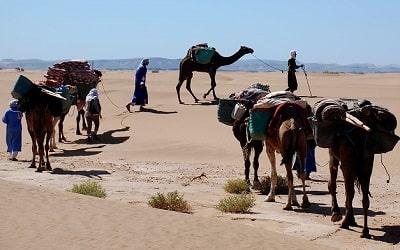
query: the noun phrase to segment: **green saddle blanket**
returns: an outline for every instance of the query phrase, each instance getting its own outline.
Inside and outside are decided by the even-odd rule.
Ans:
[[[215,53],[215,48],[211,47],[207,47],[205,48],[201,48],[196,51],[195,55],[195,59],[197,63],[202,64],[207,64],[211,62],[211,60]]]

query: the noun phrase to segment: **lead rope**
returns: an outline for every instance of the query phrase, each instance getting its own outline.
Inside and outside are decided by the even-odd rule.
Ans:
[[[257,59],[261,62],[267,66],[276,70],[281,71],[281,73],[284,73],[284,70],[277,68],[269,64],[257,57],[253,54],[251,54],[253,57]]]
[[[383,154],[380,154],[381,162],[381,164],[384,168],[388,177],[389,178],[385,181],[388,183],[390,182],[390,174],[389,174],[385,165],[383,162]]]

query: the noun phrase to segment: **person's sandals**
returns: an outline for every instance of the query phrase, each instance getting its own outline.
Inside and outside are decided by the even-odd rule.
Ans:
[[[131,104],[127,104],[126,107],[126,109],[129,111],[127,112],[131,112],[130,107]]]

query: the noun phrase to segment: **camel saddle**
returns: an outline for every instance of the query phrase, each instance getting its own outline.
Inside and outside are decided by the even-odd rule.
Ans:
[[[301,123],[300,126],[305,131],[306,137],[310,137],[312,134],[312,130],[310,122],[308,120],[307,110],[300,105],[294,102],[285,102],[273,108],[273,114],[270,122],[267,128],[267,136],[271,135],[276,133],[282,121],[288,116],[294,117],[298,117]]]

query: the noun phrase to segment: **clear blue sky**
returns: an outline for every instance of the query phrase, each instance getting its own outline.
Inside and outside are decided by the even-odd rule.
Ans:
[[[82,58],[91,59],[114,59],[119,58],[152,57],[181,58],[192,44],[206,41],[224,55],[230,55],[243,44],[253,48],[256,56],[266,59],[286,60],[291,49],[298,50],[298,61],[348,64],[353,63],[400,64],[400,1],[396,0],[301,0],[297,1],[279,0],[274,1],[262,0],[204,0],[200,1],[188,0],[154,0],[128,1],[116,0],[112,1],[98,0],[33,0],[29,1],[13,0],[0,0],[0,59],[8,58],[21,59],[31,58],[48,59]]]

